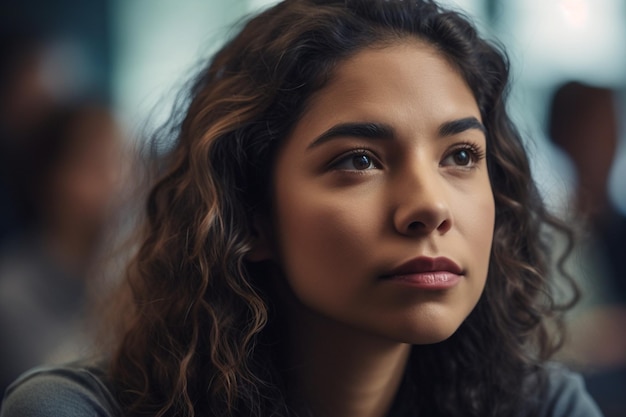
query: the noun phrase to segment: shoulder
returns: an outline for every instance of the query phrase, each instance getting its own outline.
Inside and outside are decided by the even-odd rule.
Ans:
[[[583,379],[580,375],[569,370],[562,365],[556,364],[548,364],[544,369],[546,380],[546,388],[538,400],[541,402],[539,417],[602,417],[602,413],[586,389],[584,383]]]
[[[99,368],[80,364],[72,364],[65,366],[36,368],[24,374],[7,389],[0,413],[0,417],[76,417],[80,416],[117,417],[120,413],[113,397],[105,382],[103,371]]]

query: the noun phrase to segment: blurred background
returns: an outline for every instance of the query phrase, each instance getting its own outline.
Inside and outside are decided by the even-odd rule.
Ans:
[[[124,256],[110,251],[132,227],[129,199],[141,174],[136,163],[145,134],[165,122],[178,92],[193,73],[231,34],[232,26],[248,14],[273,4],[275,0],[22,0],[18,2],[1,1],[0,5],[0,390],[22,370],[43,362],[58,362],[77,357],[88,348],[89,330],[84,325],[87,304],[94,302],[93,295],[109,283],[103,262],[124,265]],[[527,143],[537,183],[552,211],[575,227],[581,239],[566,267],[584,289],[584,299],[568,318],[573,329],[560,358],[584,373],[589,389],[608,416],[626,416],[626,272],[622,260],[626,251],[626,0],[444,0],[446,4],[463,10],[475,20],[484,35],[500,41],[509,53],[513,71],[510,110]],[[555,246],[566,245],[557,239]]]

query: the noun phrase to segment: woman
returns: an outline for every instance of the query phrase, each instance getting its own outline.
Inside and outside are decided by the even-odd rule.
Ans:
[[[576,376],[546,362],[560,342],[549,320],[561,310],[550,293],[546,244],[540,235],[546,225],[560,228],[544,210],[532,181],[525,152],[505,110],[508,64],[499,51],[481,38],[464,18],[429,1],[333,1],[287,0],[253,18],[215,57],[193,86],[166,172],[149,197],[146,236],[128,276],[132,307],[113,355],[95,369],[78,365],[26,375],[9,393],[6,417],[54,381],[66,383],[62,393],[94,414],[134,416],[393,416],[600,415]]]

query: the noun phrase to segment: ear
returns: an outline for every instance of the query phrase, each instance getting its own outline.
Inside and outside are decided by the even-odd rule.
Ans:
[[[273,240],[270,238],[271,234],[271,230],[269,222],[265,218],[255,214],[253,221],[253,227],[254,239],[252,248],[246,256],[246,260],[253,262],[260,262],[274,259]]]

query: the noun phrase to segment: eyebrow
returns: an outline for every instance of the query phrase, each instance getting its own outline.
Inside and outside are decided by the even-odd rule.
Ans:
[[[319,136],[308,145],[307,149],[310,149],[330,140],[339,137],[356,137],[372,139],[384,139],[394,137],[394,131],[392,127],[386,124],[369,122],[365,123],[353,122],[341,123],[330,128]]]
[[[335,125],[317,137],[308,145],[307,149],[313,148],[335,138],[342,137],[356,137],[370,139],[389,139],[395,136],[393,127],[387,124],[371,122],[349,122]],[[450,136],[461,133],[468,130],[477,129],[486,135],[486,128],[476,117],[467,117],[460,119],[454,120],[443,123],[439,128],[438,132],[440,137]]]
[[[477,118],[473,117],[467,117],[465,118],[459,119],[446,122],[441,125],[439,129],[439,134],[441,137],[450,136],[464,132],[468,130],[475,129],[479,130],[484,134],[486,134],[486,128]]]

